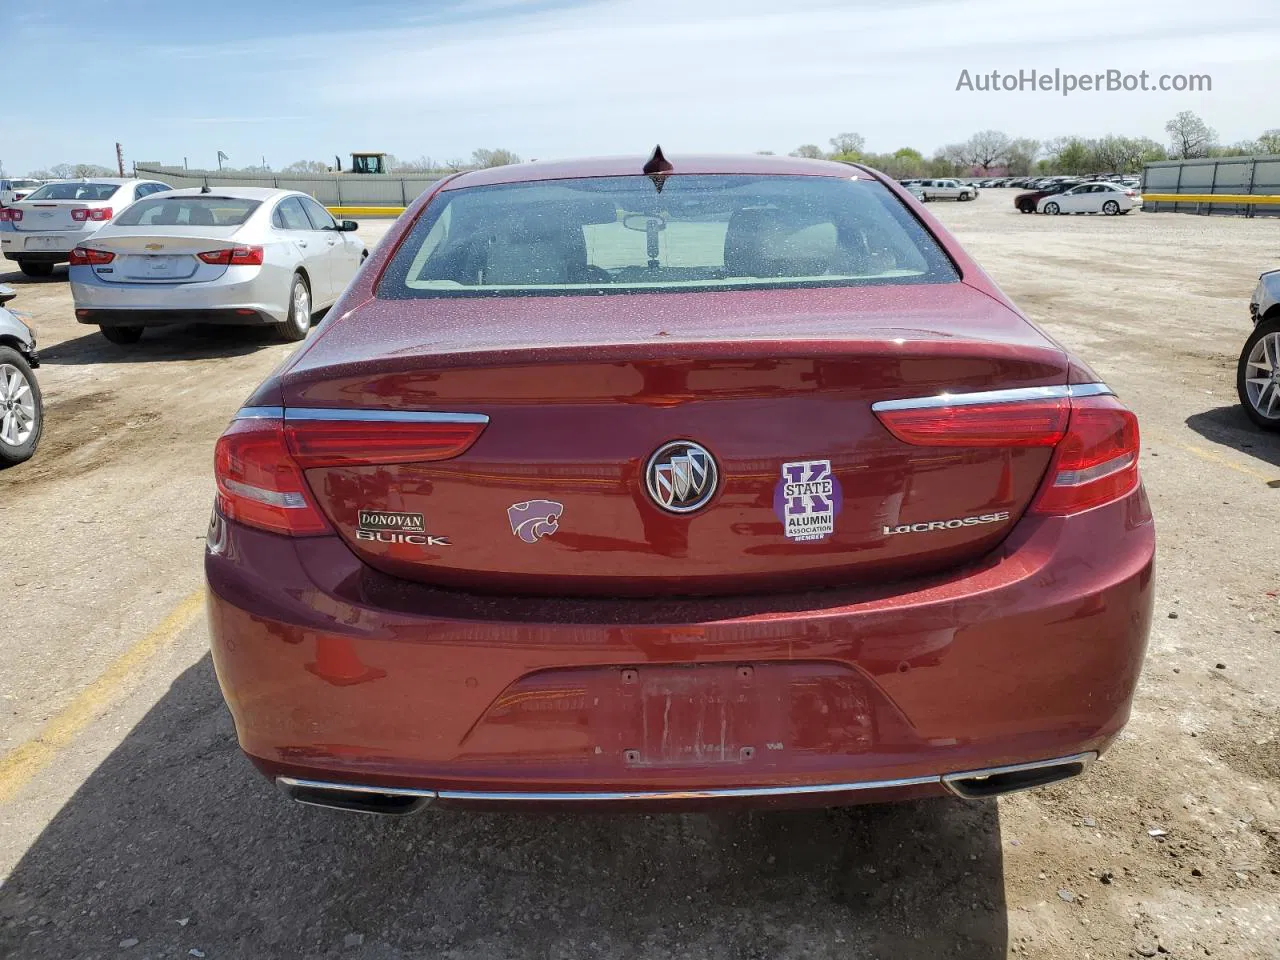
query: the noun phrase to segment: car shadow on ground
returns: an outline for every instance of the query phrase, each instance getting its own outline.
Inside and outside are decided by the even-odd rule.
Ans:
[[[29,277],[18,269],[6,270],[10,263],[6,262],[0,270],[0,284],[18,287],[30,285],[51,284],[66,284],[68,280],[68,269],[66,264],[55,265],[52,275],[47,277]]]
[[[207,359],[245,355],[282,343],[271,328],[264,327],[177,324],[147,328],[138,342],[126,345],[117,345],[106,340],[95,328],[85,327],[93,332],[39,350],[41,363],[51,365],[73,365],[127,363],[145,363]]]
[[[1273,466],[1280,466],[1280,433],[1270,433],[1259,428],[1251,421],[1239,404],[1217,408],[1193,415],[1186,419],[1187,426],[1210,442],[1227,446],[1263,461]]]
[[[185,673],[71,798],[22,859],[0,893],[0,955],[30,959],[116,956],[123,941],[139,941],[126,955],[267,958],[551,957],[854,958],[872,957],[1004,960],[1007,943],[1000,832],[995,804],[940,800],[823,811],[645,815],[494,814],[432,809],[407,819],[383,819],[297,806],[287,802],[241,758],[207,656]]]

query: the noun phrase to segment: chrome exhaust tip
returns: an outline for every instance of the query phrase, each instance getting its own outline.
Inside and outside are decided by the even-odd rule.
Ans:
[[[292,778],[280,776],[275,779],[277,787],[289,798],[301,804],[345,811],[384,816],[405,816],[419,812],[436,798],[435,791],[387,787],[341,784]]]
[[[985,799],[1056,783],[1082,775],[1097,757],[1097,752],[1088,752],[1067,757],[1008,766],[947,774],[942,777],[943,785],[956,796],[971,800]]]

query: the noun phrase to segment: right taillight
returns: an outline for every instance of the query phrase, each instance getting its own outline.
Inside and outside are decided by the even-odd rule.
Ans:
[[[89,220],[91,211],[87,208],[75,208],[70,211],[70,215],[73,221],[78,222],[85,222]]]
[[[224,517],[252,526],[278,533],[297,536],[319,535],[331,532],[331,528],[313,501],[301,469],[291,457],[286,445],[282,420],[275,418],[235,420],[218,440],[215,449],[215,472],[218,507]]]
[[[1111,396],[1072,398],[1070,418],[1066,434],[1055,450],[1041,492],[1031,508],[1035,513],[1063,515],[1080,512],[1120,498],[1130,493],[1139,483],[1138,465],[1140,441],[1136,416]]]

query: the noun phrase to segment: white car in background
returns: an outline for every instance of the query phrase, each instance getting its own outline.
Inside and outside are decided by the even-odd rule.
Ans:
[[[20,201],[0,209],[0,251],[7,260],[16,261],[23,274],[34,277],[51,276],[55,264],[68,261],[72,249],[112,220],[113,216],[135,201],[153,193],[171,190],[168,184],[148,180],[94,177],[96,178],[45,183]]]
[[[0,207],[7,206],[26,197],[30,193],[44,184],[43,180],[24,178],[0,178]]]
[[[951,199],[959,201],[972,200],[976,197],[976,189],[955,179],[928,179],[920,181],[921,200],[928,201],[940,199]]]
[[[1136,189],[1119,183],[1103,181],[1082,183],[1064,192],[1045,197],[1039,200],[1037,206],[1038,212],[1053,215],[1064,213],[1101,213],[1107,215],[1125,214],[1142,205],[1142,197]]]
[[[109,341],[119,344],[137,343],[145,327],[177,323],[214,323],[236,325],[271,325],[283,339],[294,341],[306,338],[314,314],[331,306],[339,298],[368,254],[352,220],[336,221],[315,199],[293,190],[235,187],[181,189],[142,199],[116,216],[113,222],[72,250],[69,273],[77,320],[97,326]]]

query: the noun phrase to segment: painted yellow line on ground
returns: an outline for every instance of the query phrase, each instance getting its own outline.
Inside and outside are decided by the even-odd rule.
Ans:
[[[6,803],[84,729],[120,696],[121,691],[153,655],[176,639],[203,608],[204,590],[200,589],[187,596],[151,631],[114,660],[100,676],[46,723],[37,735],[0,758],[0,803]]]
[[[1205,448],[1172,440],[1164,436],[1155,435],[1154,439],[1160,443],[1170,445],[1200,458],[1226,467],[1234,471],[1270,484],[1280,481],[1280,470],[1271,476],[1243,464],[1238,463],[1226,456]]]
[[[335,218],[351,217],[397,218],[408,208],[401,206],[331,206],[326,208]]]
[[[1162,202],[1250,204],[1259,205],[1280,204],[1280,195],[1224,194],[1186,194],[1142,193],[1143,201]]]

